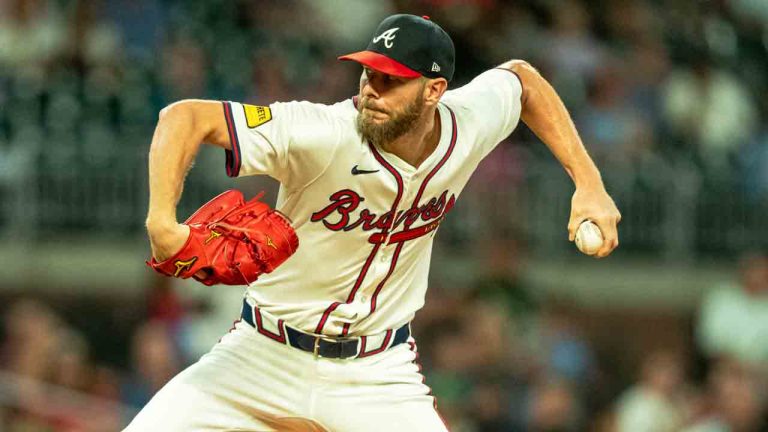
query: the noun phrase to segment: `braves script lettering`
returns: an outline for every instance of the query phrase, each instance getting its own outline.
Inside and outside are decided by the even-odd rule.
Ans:
[[[396,243],[414,239],[430,233],[436,229],[456,202],[455,194],[448,195],[448,190],[444,191],[439,197],[434,197],[419,207],[413,207],[407,210],[398,210],[395,215],[391,210],[381,214],[375,213],[366,208],[362,209],[355,217],[351,216],[365,199],[352,190],[346,189],[333,193],[329,199],[331,204],[311,215],[311,222],[321,222],[331,231],[349,231],[359,227],[364,231],[377,231],[369,237],[369,243],[381,243],[386,241],[386,234],[391,231],[398,231],[391,234],[388,243]],[[410,227],[419,220],[423,221],[422,226]],[[402,230],[396,230],[402,226]]]

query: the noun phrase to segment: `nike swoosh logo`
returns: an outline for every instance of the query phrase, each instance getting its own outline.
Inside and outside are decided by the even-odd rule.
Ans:
[[[358,169],[358,165],[355,165],[352,169],[351,171],[352,175],[368,174],[377,172],[380,170],[364,170]]]

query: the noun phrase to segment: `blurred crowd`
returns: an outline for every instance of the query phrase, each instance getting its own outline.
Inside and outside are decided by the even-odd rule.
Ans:
[[[440,411],[454,432],[578,431],[633,432],[759,432],[768,430],[768,321],[768,255],[748,255],[742,261],[739,276],[727,285],[709,287],[693,312],[668,316],[630,309],[601,314],[560,298],[540,298],[525,287],[515,266],[506,265],[508,256],[490,261],[484,274],[468,286],[433,285],[426,305],[413,324],[422,366]],[[119,430],[172,377],[205,353],[229,328],[220,322],[210,331],[198,324],[217,307],[212,297],[229,296],[222,314],[233,321],[237,317],[240,289],[208,291],[209,300],[190,298],[173,289],[165,278],[155,277],[139,303],[102,301],[85,316],[78,302],[59,303],[26,297],[9,299],[2,311],[2,341],[0,345],[0,430],[12,432],[102,432]]]
[[[77,182],[87,175],[137,179],[159,109],[181,98],[229,99],[258,104],[294,99],[333,102],[355,94],[359,68],[335,60],[339,54],[362,49],[380,18],[396,11],[429,15],[451,33],[457,48],[456,87],[482,71],[513,57],[528,60],[552,82],[570,109],[584,141],[602,169],[612,194],[635,189],[656,197],[679,196],[678,185],[710,191],[697,206],[702,225],[725,203],[738,197],[738,215],[753,213],[763,235],[742,238],[765,247],[764,209],[768,208],[768,101],[768,2],[761,0],[258,0],[0,0],[0,210],[11,189],[37,184],[35,193],[46,209],[36,216],[52,231],[91,230],[98,219],[141,233],[145,196],[138,180],[114,191],[115,199],[136,212],[106,209],[89,219],[59,209],[93,207]],[[626,312],[597,316],[564,299],[540,299],[520,281],[518,260],[525,243],[513,225],[503,239],[491,243],[480,277],[465,286],[432,286],[426,307],[417,318],[416,332],[428,382],[454,431],[757,431],[766,430],[768,359],[768,258],[762,253],[744,259],[740,278],[731,286],[711,287],[693,313],[670,317],[635,311],[634,326],[628,326]],[[3,339],[0,348],[0,431],[117,431],[161,385],[200,354],[189,346],[197,335],[190,324],[206,308],[182,301],[168,285],[152,282],[145,299],[117,305],[117,301],[89,311],[87,320],[51,299],[9,299],[2,311]],[[437,240],[466,245],[479,216],[491,226],[506,226],[525,205],[520,189],[536,161],[553,159],[524,127],[489,156],[469,187],[491,205],[474,216],[457,211]],[[629,224],[655,219],[660,209],[650,204],[630,209],[620,204]],[[210,179],[224,177],[221,171],[201,174]]]
[[[173,313],[153,311],[159,303],[164,310],[168,301],[147,302],[147,307],[138,309],[140,321],[129,319],[123,324],[131,324],[131,333],[121,332],[122,325],[110,325],[110,317],[95,313],[80,323],[80,328],[71,322],[79,320],[71,316],[72,310],[57,310],[47,301],[28,298],[20,298],[10,302],[3,312],[3,337],[0,349],[0,430],[11,432],[104,432],[121,430],[136,413],[184,364],[178,338],[178,328]],[[110,332],[109,339],[98,342],[88,338],[99,326],[106,326],[101,330]],[[126,355],[127,359],[115,362],[103,359],[105,351]],[[119,308],[118,304],[109,304],[108,308]]]
[[[739,278],[729,285],[709,287],[693,313],[667,317],[647,311],[622,310],[600,316],[561,299],[539,299],[528,293],[508,267],[489,267],[487,276],[465,290],[447,290],[436,287],[417,321],[428,380],[438,398],[438,405],[454,431],[532,431],[703,432],[768,431],[768,353],[763,342],[768,335],[768,255],[749,255],[743,259]]]
[[[362,47],[381,16],[397,11],[427,11],[451,33],[458,46],[457,86],[481,71],[510,58],[526,58],[551,80],[567,102],[592,153],[600,160],[633,165],[669,153],[694,160],[717,173],[737,166],[749,169],[745,179],[762,192],[768,182],[759,178],[766,162],[766,102],[758,96],[768,90],[768,54],[764,43],[768,7],[765,2],[745,0],[690,1],[684,0],[611,1],[389,0],[351,2],[343,0],[238,1],[108,0],[4,0],[0,5],[0,58],[3,101],[22,103],[22,112],[4,111],[2,137],[11,141],[28,126],[42,123],[44,133],[74,134],[78,138],[108,133],[97,128],[111,125],[123,131],[153,121],[158,110],[171,101],[191,97],[229,98],[259,103],[298,98],[330,103],[354,93],[357,69],[335,61],[337,54]]]
[[[643,235],[674,218],[664,206],[675,203],[694,208],[679,219],[696,219],[698,249],[717,249],[706,242],[735,223],[748,227],[747,233],[728,233],[715,253],[765,245],[768,235],[759,225],[759,215],[768,205],[768,104],[763,96],[768,90],[767,3],[761,0],[597,0],[262,0],[258,1],[170,0],[2,0],[0,6],[0,192],[31,184],[35,203],[43,203],[33,217],[50,230],[100,228],[117,220],[126,232],[137,233],[142,225],[131,223],[143,207],[143,156],[159,109],[181,98],[229,99],[261,104],[296,98],[330,103],[353,95],[360,68],[336,60],[337,55],[362,48],[381,17],[394,12],[428,14],[450,32],[457,46],[457,71],[453,86],[463,85],[479,72],[514,57],[528,60],[553,83],[571,111],[582,136],[621,207],[640,217],[625,220],[627,248],[643,248]],[[510,191],[541,172],[539,163],[555,161],[524,127],[492,153],[477,176],[477,184],[505,184]],[[79,204],[97,194],[90,213]],[[124,179],[123,186],[113,185],[115,177]]]

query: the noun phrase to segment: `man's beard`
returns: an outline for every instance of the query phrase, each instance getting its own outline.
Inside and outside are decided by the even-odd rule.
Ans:
[[[421,115],[424,105],[424,101],[420,92],[414,99],[400,111],[396,112],[388,112],[390,118],[386,122],[379,124],[374,123],[371,114],[363,111],[366,103],[361,99],[359,112],[356,119],[356,126],[358,131],[364,139],[375,145],[380,145],[391,142],[403,135],[415,125]]]

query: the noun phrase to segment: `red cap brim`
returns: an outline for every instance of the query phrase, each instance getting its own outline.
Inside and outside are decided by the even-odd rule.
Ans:
[[[338,57],[339,60],[347,60],[357,62],[377,71],[398,77],[409,78],[416,78],[421,76],[420,73],[384,55],[371,51],[362,51]]]

